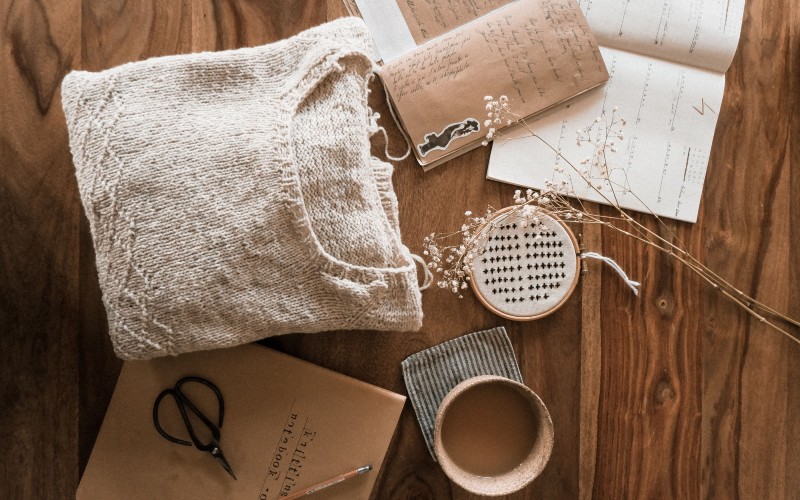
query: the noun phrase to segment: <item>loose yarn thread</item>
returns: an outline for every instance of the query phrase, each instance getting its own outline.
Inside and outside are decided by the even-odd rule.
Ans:
[[[411,148],[408,141],[406,145],[406,151],[402,156],[396,157],[390,154],[388,148],[390,142],[385,128],[377,123],[381,116],[379,112],[375,112],[368,106],[369,116],[369,124],[368,128],[370,137],[381,131],[384,138],[384,152],[387,159],[394,161],[402,161],[409,157],[411,153]],[[388,92],[384,86],[383,88],[386,102],[396,126],[402,131],[403,130],[392,108]],[[372,72],[369,76],[370,83],[379,69],[373,65]]]
[[[602,261],[609,265],[626,283],[636,296],[638,296],[638,288],[641,283],[630,279],[623,269],[612,259],[595,252],[584,252],[580,254],[581,259],[590,258]]]
[[[420,291],[423,291],[429,288],[433,281],[433,274],[427,266],[423,258],[416,254],[411,254],[411,256],[416,262],[420,264],[424,272],[424,277],[423,284],[419,286]]]

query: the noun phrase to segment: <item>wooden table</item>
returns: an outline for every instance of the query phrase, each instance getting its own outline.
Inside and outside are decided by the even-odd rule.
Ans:
[[[621,236],[595,230],[584,231],[591,247],[610,255],[643,284],[639,299],[633,298],[616,276],[594,265],[569,303],[550,318],[526,324],[503,321],[486,311],[470,294],[461,300],[439,289],[424,293],[425,324],[419,333],[348,332],[289,336],[269,341],[272,346],[382,387],[404,393],[399,363],[408,354],[477,329],[504,324],[510,334],[527,384],[540,394],[551,410],[557,438],[554,454],[544,474],[515,498],[800,498],[800,397],[800,347],[754,321],[671,260]],[[152,56],[265,44],[346,13],[339,1],[207,1],[7,0],[0,2],[0,284],[0,498],[67,498],[73,495],[102,421],[121,363],[112,353],[99,292],[90,236],[78,197],[59,91],[60,79],[71,69],[97,70]],[[697,256],[737,286],[784,312],[800,318],[800,225],[800,118],[800,9],[793,0],[748,0],[740,46],[729,73],[698,223],[668,223]],[[395,177],[404,242],[419,253],[424,234],[459,226],[464,210],[510,204],[512,187],[484,180],[489,150],[483,147],[425,175],[410,159],[397,166]],[[376,498],[469,498],[449,482],[426,451],[411,408],[407,404],[376,491]],[[400,148],[400,135],[391,127],[392,148]],[[652,217],[638,216],[639,220],[655,228]]]

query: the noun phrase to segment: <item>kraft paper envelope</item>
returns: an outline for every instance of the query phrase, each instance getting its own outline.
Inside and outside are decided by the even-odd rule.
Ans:
[[[405,402],[405,397],[325,369],[258,345],[247,345],[235,348],[187,354],[175,357],[125,363],[96,443],[77,493],[77,499],[260,499],[273,500],[364,465],[371,464],[374,470],[314,494],[315,499],[367,499],[370,495]],[[225,409],[220,445],[238,479],[234,481],[209,453],[169,442],[156,432],[152,419],[153,403],[158,394],[188,374],[203,377],[217,385],[224,397]],[[167,432],[180,438],[189,439],[173,400],[168,396],[161,404],[161,424]],[[186,393],[210,419],[216,421],[217,404],[212,392],[200,386],[184,385]]]
[[[417,159],[427,169],[478,146],[485,139],[487,114],[484,96],[507,96],[513,112],[521,117],[534,115],[606,82],[608,74],[596,42],[579,7],[574,0],[518,0],[430,41],[382,66],[380,75]],[[499,129],[507,124],[492,125]]]

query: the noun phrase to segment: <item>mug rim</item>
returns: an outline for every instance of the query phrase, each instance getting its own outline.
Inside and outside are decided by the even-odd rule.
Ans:
[[[552,420],[545,404],[535,392],[525,385],[509,378],[493,375],[482,375],[467,379],[456,385],[443,399],[437,411],[434,429],[434,449],[437,460],[448,478],[468,492],[484,496],[496,496],[507,495],[518,491],[530,484],[544,469],[552,454],[554,435]],[[520,466],[496,476],[480,476],[465,470],[454,463],[443,446],[441,426],[454,400],[471,388],[484,384],[501,384],[513,387],[523,395],[541,415],[537,420],[540,424],[538,440],[542,440],[543,453],[537,456],[530,453]]]

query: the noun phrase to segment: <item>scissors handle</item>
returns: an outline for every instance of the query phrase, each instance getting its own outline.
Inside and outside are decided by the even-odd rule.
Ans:
[[[224,413],[224,402],[220,390],[208,380],[193,376],[189,376],[179,380],[174,387],[161,392],[155,401],[153,409],[153,419],[156,429],[160,435],[171,442],[187,446],[193,445],[201,451],[209,451],[219,447],[220,429],[223,423]],[[218,401],[219,411],[218,422],[215,426],[184,394],[180,387],[189,382],[195,382],[209,387],[214,393]],[[165,397],[171,395],[177,405],[184,423],[191,438],[191,442],[168,434],[160,425],[158,413],[161,402]],[[201,443],[191,423],[187,410],[192,412],[210,431],[213,439],[208,443]]]

